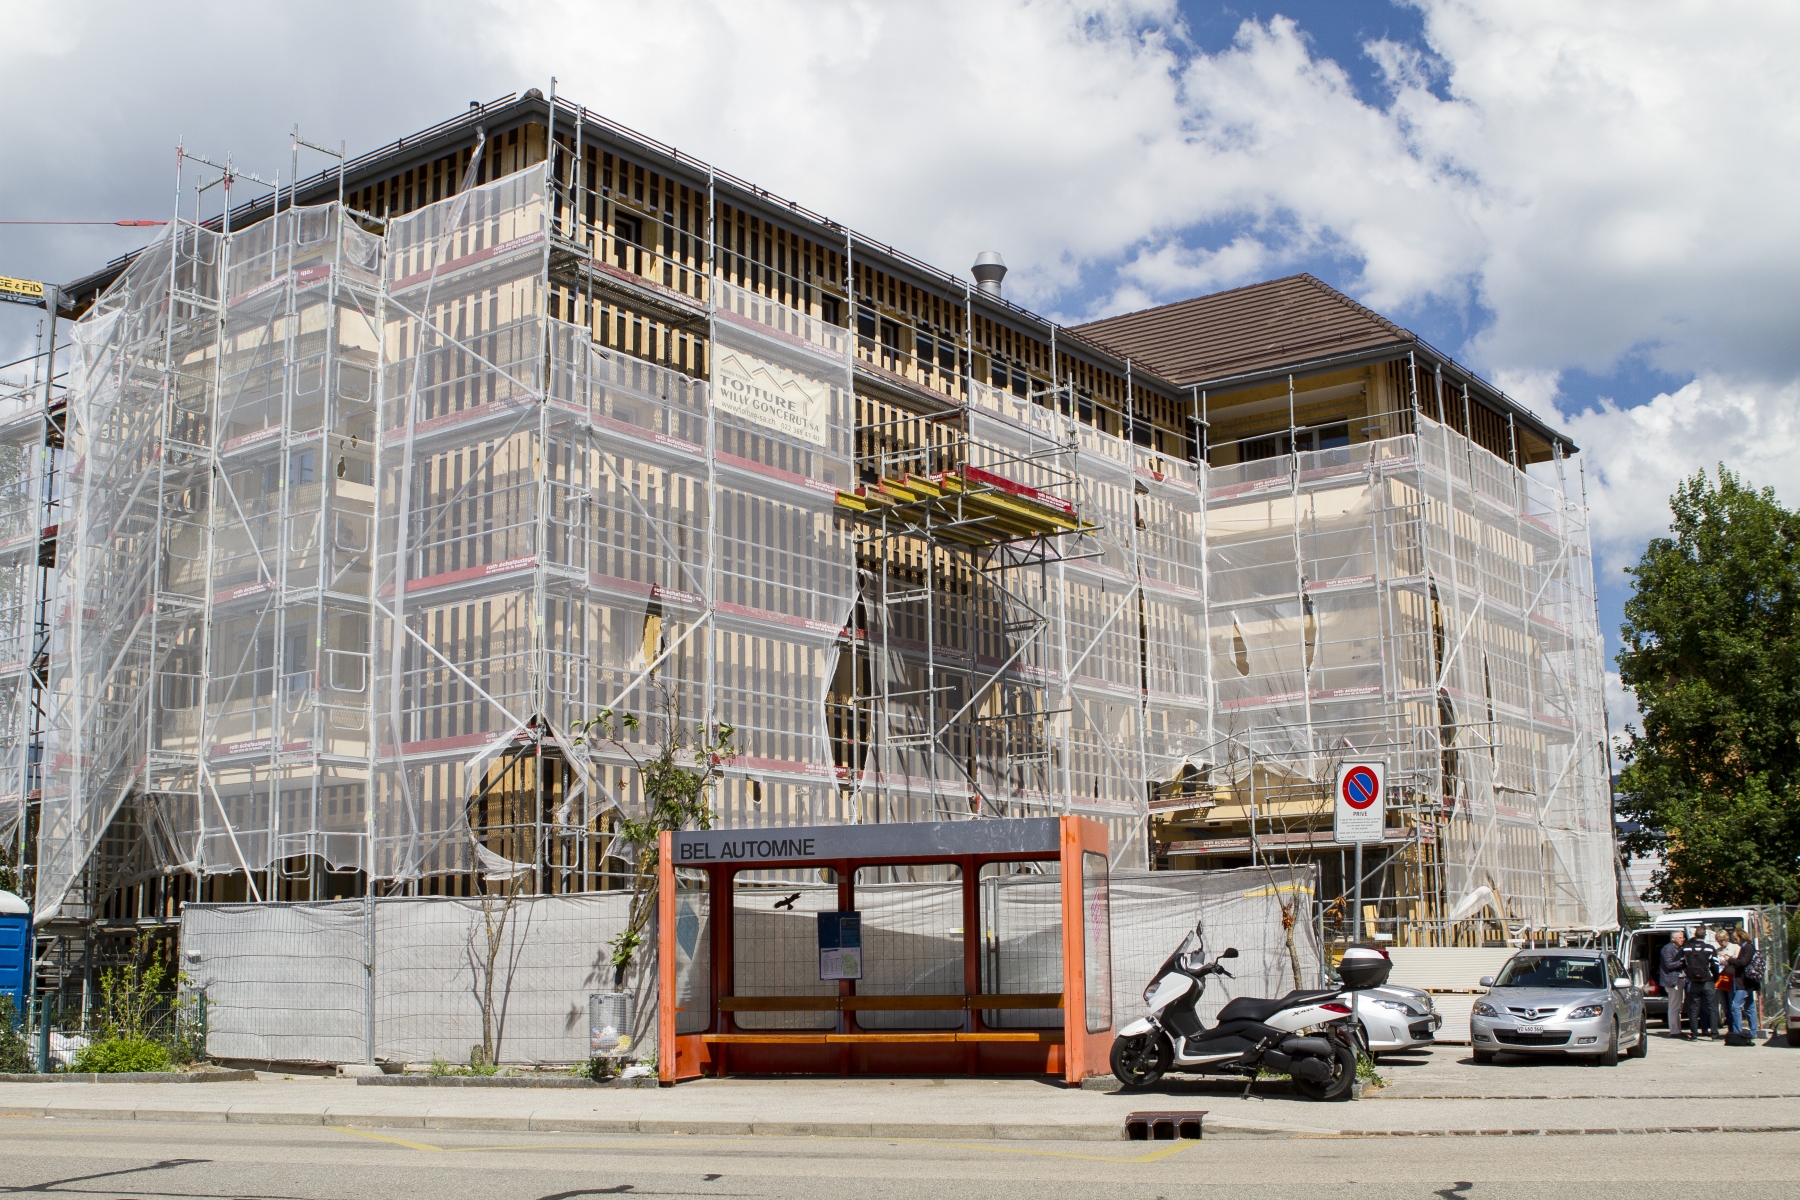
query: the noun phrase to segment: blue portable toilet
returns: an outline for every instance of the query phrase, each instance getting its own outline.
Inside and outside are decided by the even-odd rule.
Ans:
[[[30,963],[31,924],[29,906],[14,893],[0,891],[0,992],[11,996],[19,1020],[24,1018],[26,978]]]

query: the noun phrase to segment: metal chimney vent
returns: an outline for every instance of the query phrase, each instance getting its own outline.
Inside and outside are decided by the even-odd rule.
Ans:
[[[1003,294],[1002,282],[1007,272],[1007,268],[1000,254],[994,251],[985,251],[978,254],[972,269],[972,274],[977,282],[979,290],[986,294],[998,297]]]

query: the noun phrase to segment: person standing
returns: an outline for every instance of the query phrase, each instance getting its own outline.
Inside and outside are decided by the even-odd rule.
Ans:
[[[1702,927],[1696,927],[1694,936],[1685,944],[1682,955],[1687,987],[1687,1005],[1690,1035],[1698,1036],[1702,1025],[1709,1039],[1717,1039],[1717,1017],[1715,981],[1718,973],[1717,964]]]
[[[1721,929],[1715,932],[1715,957],[1719,970],[1715,984],[1715,1001],[1731,1033],[1741,1033],[1740,1020],[1741,1014],[1730,1004],[1734,988],[1735,956],[1737,947],[1728,931]]]
[[[1671,1036],[1692,1040],[1692,1022],[1685,1019],[1686,988],[1687,978],[1684,965],[1683,949],[1686,938],[1684,930],[1677,929],[1660,950],[1658,982],[1667,997],[1666,1024]]]
[[[1757,971],[1757,948],[1754,941],[1742,929],[1733,931],[1735,950],[1732,961],[1731,1027],[1735,1032],[1744,1033],[1744,1018],[1747,1012],[1749,1020],[1749,1035],[1753,1038],[1760,1038],[1759,991],[1763,981],[1761,973]]]

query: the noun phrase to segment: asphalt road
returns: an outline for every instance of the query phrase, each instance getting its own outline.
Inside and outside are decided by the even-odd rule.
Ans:
[[[426,1200],[562,1200],[605,1195],[821,1198],[947,1198],[1013,1196],[1028,1200],[1174,1197],[1227,1194],[1234,1197],[1487,1198],[1641,1198],[1683,1190],[1740,1197],[1792,1197],[1800,1169],[1800,1135],[1716,1134],[1510,1138],[1356,1139],[1234,1137],[1175,1143],[963,1143],[866,1139],[638,1137],[416,1131],[415,1139],[374,1131],[14,1118],[0,1121],[0,1194],[125,1198],[205,1197],[226,1200],[357,1200],[398,1197]]]

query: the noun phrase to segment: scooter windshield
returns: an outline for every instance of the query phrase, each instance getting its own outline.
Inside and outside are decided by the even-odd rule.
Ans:
[[[1190,956],[1204,957],[1203,937],[1197,927],[1188,933],[1182,942],[1154,973],[1144,993],[1146,1000],[1162,977],[1170,972],[1181,968],[1184,961],[1191,961]]]

